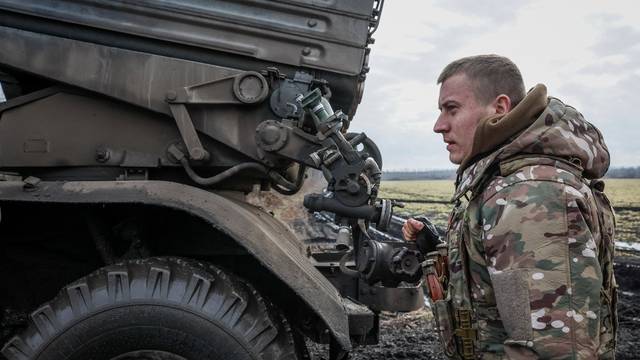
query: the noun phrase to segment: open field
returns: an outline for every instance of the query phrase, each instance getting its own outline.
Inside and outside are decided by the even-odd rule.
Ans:
[[[419,201],[424,201],[417,203],[406,203],[405,209],[396,209],[396,215],[407,216],[426,214],[439,226],[445,226],[450,206],[447,202],[450,198],[454,190],[453,181],[449,180],[415,180],[411,181],[382,181],[380,196],[386,198]],[[607,179],[605,191],[611,200],[616,211],[618,220],[618,225],[616,238],[620,241],[631,242],[636,242],[640,240],[640,179]]]

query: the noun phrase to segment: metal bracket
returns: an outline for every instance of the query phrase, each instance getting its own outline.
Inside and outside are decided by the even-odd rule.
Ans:
[[[418,310],[424,306],[424,291],[421,283],[407,287],[400,288],[376,286],[370,286],[361,281],[360,294],[358,301],[366,305],[371,309],[375,311],[401,311],[405,312]]]
[[[195,128],[187,110],[185,104],[170,104],[170,109],[178,128],[182,138],[188,150],[190,158],[197,161],[208,159],[209,155],[207,151],[204,148],[198,136]]]
[[[269,85],[263,75],[254,71],[247,71],[236,75],[200,84],[188,86],[175,90],[167,91],[166,100],[169,104],[170,110],[177,125],[182,138],[188,150],[189,156],[192,160],[201,161],[209,159],[209,154],[203,146],[199,138],[187,108],[186,104],[254,104],[263,101],[269,93]]]

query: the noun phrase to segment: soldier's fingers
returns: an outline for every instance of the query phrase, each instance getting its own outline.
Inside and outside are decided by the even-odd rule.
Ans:
[[[405,224],[409,224],[413,229],[417,231],[421,230],[425,226],[422,222],[412,218],[409,218]]]
[[[405,225],[404,227],[403,225],[402,231],[404,239],[409,241],[410,240],[415,240],[415,233]]]

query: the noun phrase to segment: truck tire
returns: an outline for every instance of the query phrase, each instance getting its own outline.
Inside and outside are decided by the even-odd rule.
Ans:
[[[178,258],[151,258],[125,262],[105,267],[68,285],[51,301],[43,305],[31,314],[28,326],[22,333],[12,338],[2,349],[2,354],[10,360],[90,360],[189,360],[212,359],[297,359],[292,333],[282,317],[248,284],[213,266]]]

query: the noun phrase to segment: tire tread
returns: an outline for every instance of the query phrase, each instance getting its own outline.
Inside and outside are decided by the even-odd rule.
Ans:
[[[187,309],[226,329],[259,359],[269,360],[274,359],[296,360],[297,356],[291,330],[283,317],[250,285],[234,275],[221,270],[213,265],[180,258],[164,257],[132,260],[104,267],[68,285],[52,300],[44,304],[31,314],[29,324],[24,331],[7,342],[0,351],[8,360],[34,360],[52,342],[75,324],[101,311],[114,307],[150,302]]]

